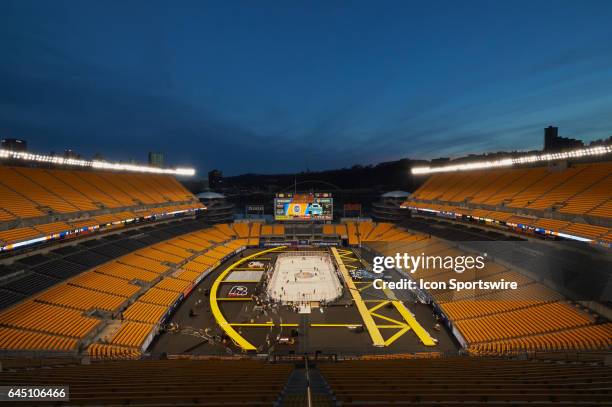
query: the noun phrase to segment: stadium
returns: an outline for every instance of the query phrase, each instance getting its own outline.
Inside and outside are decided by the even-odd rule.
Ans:
[[[378,222],[366,217],[333,219],[333,192],[278,193],[274,203],[275,219],[237,219],[230,223],[210,222],[205,215],[208,209],[175,178],[191,174],[189,169],[122,168],[117,164],[66,160],[2,150],[0,171],[2,268],[0,328],[3,385],[70,385],[71,404],[301,405],[307,398],[316,405],[381,405],[398,399],[434,406],[454,399],[472,405],[495,401],[536,405],[558,402],[598,403],[609,400],[611,325],[609,319],[612,230],[612,167],[609,148],[541,158],[528,164],[512,163],[490,169],[413,168],[423,178],[421,186],[400,205],[407,216],[397,223]],[[516,290],[494,282],[514,282]],[[129,376],[130,388],[121,384]]]
[[[73,1],[0,0],[0,406],[295,407],[478,406],[519,407],[612,406],[612,23],[612,2],[606,1],[369,1]]]

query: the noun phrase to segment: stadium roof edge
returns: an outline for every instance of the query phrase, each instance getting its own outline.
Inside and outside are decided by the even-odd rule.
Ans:
[[[469,163],[457,164],[453,164],[434,168],[427,166],[417,167],[413,167],[410,172],[414,175],[419,175],[444,172],[450,172],[463,171],[509,167],[516,165],[562,160],[566,159],[605,155],[612,153],[612,145],[606,146],[599,146],[580,149],[566,152],[537,154],[511,158],[507,158],[490,161],[477,161]]]
[[[163,174],[185,176],[194,176],[196,172],[194,168],[159,168],[150,166],[122,163],[111,162],[99,160],[88,160],[42,155],[38,154],[0,149],[0,160],[5,159],[10,159],[31,162],[35,162],[63,166],[71,166],[106,170],[158,174]]]

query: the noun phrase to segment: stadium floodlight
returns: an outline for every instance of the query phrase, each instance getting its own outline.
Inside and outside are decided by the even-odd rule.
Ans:
[[[541,154],[530,155],[512,158],[508,158],[492,161],[480,161],[469,163],[450,165],[432,168],[428,166],[422,167],[415,167],[411,169],[412,174],[417,175],[445,172],[467,171],[481,169],[489,169],[501,167],[508,167],[515,165],[553,161],[574,158],[579,158],[593,156],[599,156],[612,153],[612,146],[597,146],[565,152]]]
[[[82,167],[88,167],[96,169],[100,169],[116,171],[137,172],[145,173],[174,175],[185,176],[191,176],[195,175],[195,169],[191,168],[160,168],[149,166],[121,163],[116,163],[98,160],[87,160],[61,157],[57,156],[50,156],[0,149],[0,159],[11,159],[59,165]]]

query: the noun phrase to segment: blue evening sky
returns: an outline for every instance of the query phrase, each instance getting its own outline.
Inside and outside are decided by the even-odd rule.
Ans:
[[[32,151],[45,152],[71,148],[89,157],[98,151],[111,160],[134,158],[144,162],[148,151],[163,151],[171,164],[194,165],[201,171],[218,168],[229,174],[327,169],[405,158],[430,158],[503,150],[541,149],[544,126],[559,125],[561,135],[590,140],[612,136],[612,1],[604,1],[324,1],[10,1],[0,1],[0,137],[26,138]]]

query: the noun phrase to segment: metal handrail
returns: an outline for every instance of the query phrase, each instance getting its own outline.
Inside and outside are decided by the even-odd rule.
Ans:
[[[309,366],[308,359],[308,355],[305,355],[304,358],[305,363],[306,379],[307,388],[306,389],[307,403],[307,407],[312,407],[312,394],[310,381]]]

